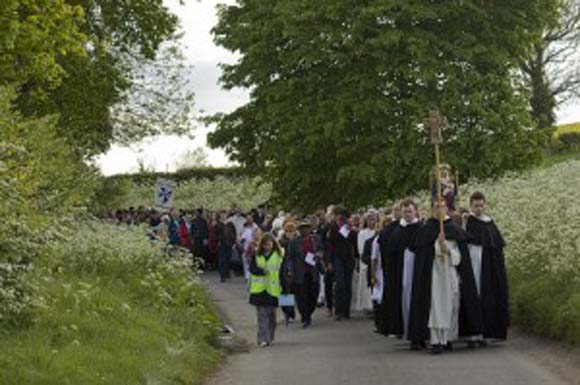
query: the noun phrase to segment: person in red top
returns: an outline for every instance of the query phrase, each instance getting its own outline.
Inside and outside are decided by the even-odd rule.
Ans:
[[[318,270],[318,266],[321,262],[321,254],[320,239],[311,233],[312,228],[310,223],[306,221],[300,223],[298,227],[300,234],[298,237],[291,241],[289,248],[289,256],[294,262],[295,273],[294,278],[295,293],[297,305],[302,318],[303,327],[307,328],[311,325],[312,319],[312,315],[316,308],[317,300],[320,288],[320,275]]]
[[[192,246],[192,243],[190,235],[190,228],[191,216],[182,211],[180,217],[178,232],[180,240],[180,244],[181,246],[190,250]]]

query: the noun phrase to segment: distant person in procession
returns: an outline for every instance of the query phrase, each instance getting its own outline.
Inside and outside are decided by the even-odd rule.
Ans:
[[[302,221],[298,225],[299,236],[292,240],[289,247],[289,257],[293,261],[295,273],[294,283],[296,299],[302,322],[304,328],[308,328],[312,322],[312,315],[316,308],[320,285],[320,275],[318,266],[322,263],[322,249],[319,238],[312,234],[312,224],[308,221]]]
[[[353,280],[353,275],[356,259],[358,259],[357,234],[351,221],[351,213],[344,208],[336,208],[336,217],[329,230],[329,246],[332,251],[330,269],[334,271],[335,285],[335,320],[340,321],[346,319],[350,319],[351,315],[352,286]]]
[[[289,220],[284,225],[283,233],[280,236],[278,241],[284,255],[281,273],[281,280],[282,294],[289,296],[295,295],[295,284],[294,284],[296,272],[295,271],[295,262],[290,256],[289,248],[291,241],[297,237],[296,225],[293,220]],[[295,304],[291,304],[287,305],[280,305],[285,318],[285,324],[287,325],[295,320]]]
[[[257,242],[261,239],[261,230],[254,222],[253,216],[249,213],[246,217],[246,221],[244,225],[240,242],[243,250],[242,257],[245,278],[248,280],[250,275],[249,268],[249,262],[253,254],[254,254]]]

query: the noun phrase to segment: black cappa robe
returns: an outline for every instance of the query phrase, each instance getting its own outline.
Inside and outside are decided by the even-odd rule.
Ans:
[[[393,232],[398,225],[399,221],[393,221],[385,226],[378,236],[378,241],[381,254],[381,264],[383,272],[383,283],[388,279],[388,275],[387,271],[392,268],[388,266],[391,261],[387,260],[388,251],[388,247],[389,241]],[[386,331],[386,317],[385,310],[386,312],[385,299],[385,289],[383,292],[383,296],[380,307],[377,313],[378,313],[377,329],[381,334],[388,335]]]
[[[393,230],[385,249],[387,265],[384,291],[383,298],[382,318],[384,323],[383,328],[384,334],[389,335],[404,335],[404,330],[402,308],[402,285],[404,265],[404,255],[405,249],[409,248],[413,242],[417,232],[421,226],[419,222],[405,226],[397,225]]]
[[[510,324],[509,309],[509,290],[503,250],[505,246],[505,242],[494,221],[486,222],[470,215],[467,221],[467,230],[471,237],[469,243],[482,247],[482,261],[480,283],[480,297],[482,305],[483,327],[483,337],[493,339],[507,339],[507,330]]]
[[[418,231],[414,242],[409,249],[416,254],[415,261],[408,333],[408,340],[414,342],[423,342],[430,339],[430,332],[428,326],[431,307],[431,295],[432,271],[435,254],[434,242],[438,239],[440,230],[439,219],[430,218]],[[445,231],[446,239],[456,241],[461,255],[460,264],[456,267],[460,280],[459,336],[467,336],[481,334],[482,328],[482,319],[481,304],[478,297],[468,246],[469,234],[450,219],[446,219],[445,224]]]

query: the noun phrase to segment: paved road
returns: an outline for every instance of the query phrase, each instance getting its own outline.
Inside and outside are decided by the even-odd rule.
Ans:
[[[575,382],[565,382],[563,377],[529,354],[529,350],[535,348],[526,345],[524,353],[515,341],[472,351],[460,345],[454,352],[435,357],[425,352],[411,352],[405,343],[372,334],[372,322],[360,316],[349,321],[337,322],[327,317],[324,308],[316,312],[312,327],[305,330],[296,323],[287,328],[279,324],[275,345],[268,348],[252,348],[251,352],[231,356],[224,368],[209,381],[210,385],[368,385],[388,384],[393,385],[535,385],[543,384],[556,385],[570,384]],[[221,285],[213,274],[203,278],[216,302],[238,335],[246,339],[254,346],[256,325],[254,308],[247,303],[243,280],[238,279]]]

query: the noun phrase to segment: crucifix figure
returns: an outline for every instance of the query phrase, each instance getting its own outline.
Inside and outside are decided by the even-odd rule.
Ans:
[[[433,145],[438,145],[442,143],[442,129],[447,126],[447,118],[443,116],[437,111],[431,111],[428,118],[426,119],[424,123],[426,127],[430,128],[431,132],[431,141]]]

